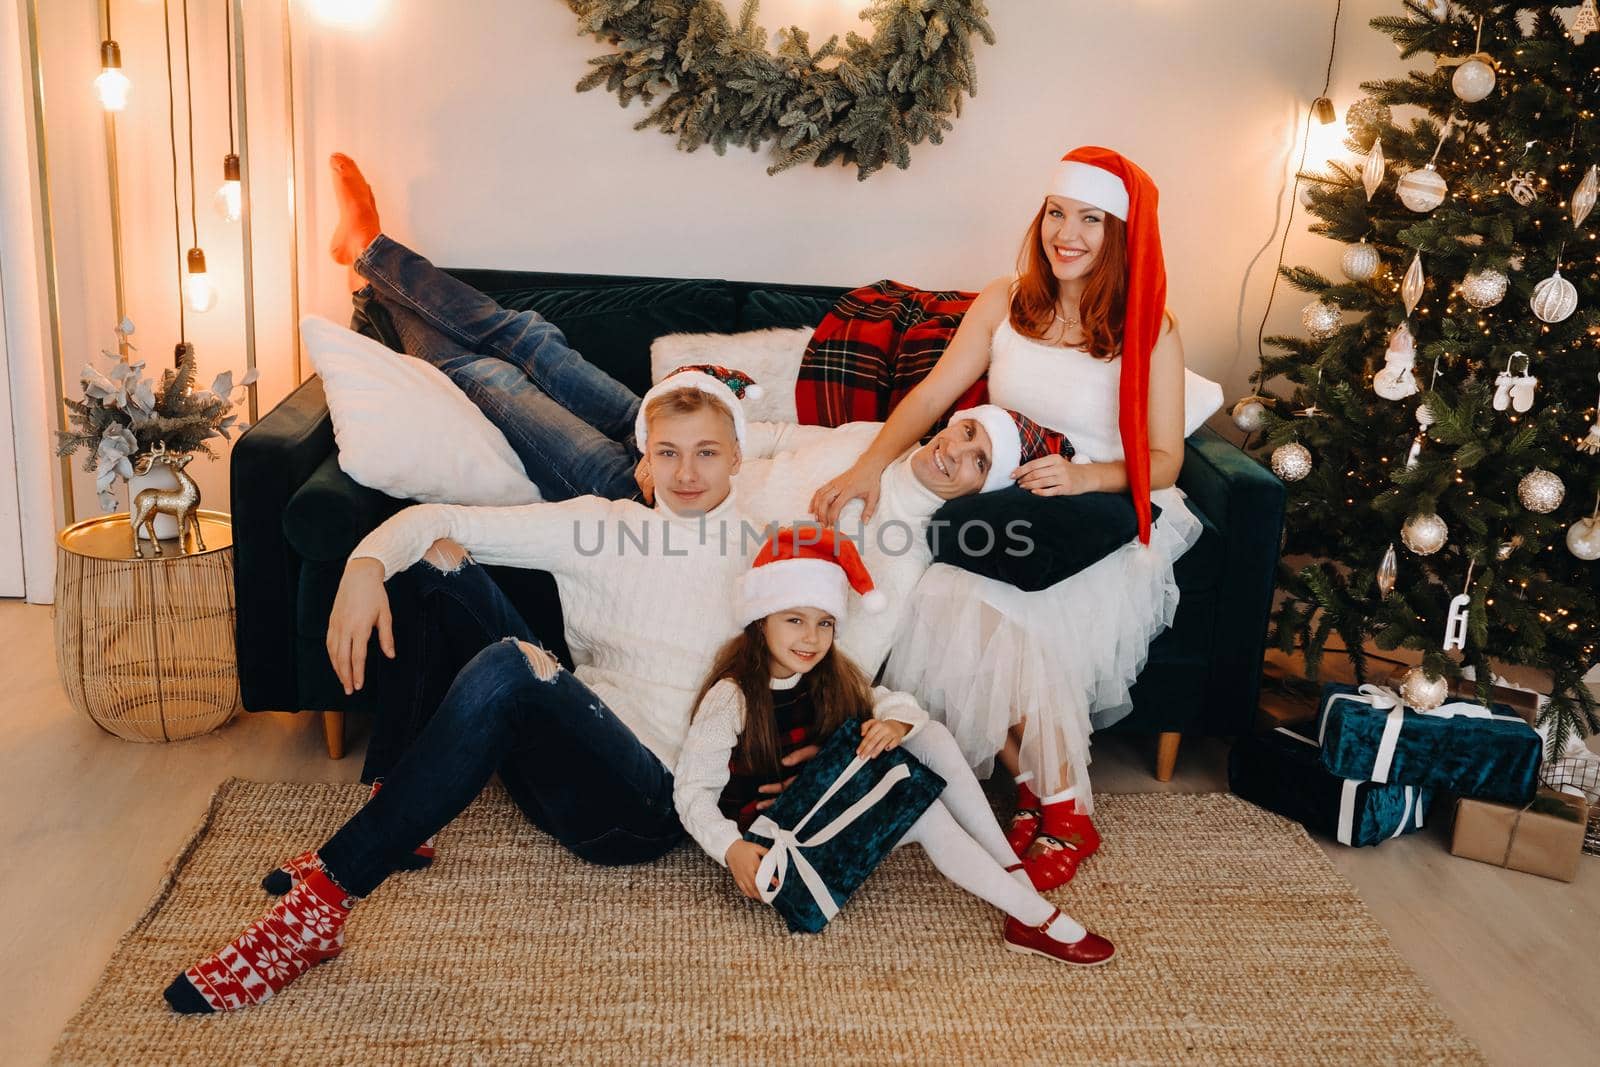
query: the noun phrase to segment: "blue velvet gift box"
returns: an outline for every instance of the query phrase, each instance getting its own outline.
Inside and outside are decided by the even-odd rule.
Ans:
[[[756,875],[763,900],[775,907],[793,932],[819,932],[944,789],[945,780],[898,747],[867,761],[855,756],[861,739],[860,723],[851,721],[833,733],[793,783],[745,833],[744,838],[769,848]]]
[[[1330,684],[1324,687],[1318,729],[1324,766],[1335,776],[1446,790],[1462,796],[1520,805],[1529,802],[1535,793],[1542,748],[1539,736],[1527,722],[1505,705],[1457,702],[1424,713],[1401,706],[1397,694],[1379,687]]]
[[[1279,728],[1268,733],[1240,738],[1229,754],[1229,787],[1235,795],[1300,823],[1314,831],[1351,846],[1377,845],[1390,838],[1420,829],[1431,798],[1430,790],[1400,785],[1385,785],[1339,778],[1325,769],[1316,739],[1286,728]]]

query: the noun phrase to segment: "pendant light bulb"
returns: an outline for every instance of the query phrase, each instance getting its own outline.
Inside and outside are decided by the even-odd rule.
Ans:
[[[212,309],[217,301],[217,292],[207,272],[204,251],[198,248],[191,248],[187,254],[187,271],[183,284],[183,295],[190,312],[203,313]]]
[[[106,111],[121,112],[126,106],[130,83],[121,68],[120,48],[116,41],[106,40],[101,43],[102,70],[93,83],[102,106]]]
[[[240,176],[240,161],[238,156],[231,153],[224,158],[224,179],[213,198],[213,206],[220,217],[230,223],[240,221],[242,214],[242,196]]]

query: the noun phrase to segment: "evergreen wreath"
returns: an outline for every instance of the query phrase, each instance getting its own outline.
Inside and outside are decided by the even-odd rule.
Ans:
[[[962,93],[976,95],[972,36],[995,43],[985,4],[974,0],[868,0],[861,17],[875,28],[870,40],[851,31],[841,43],[836,35],[813,51],[808,33],[794,26],[779,32],[777,52],[768,51],[766,31],[755,23],[759,0],[744,0],[736,25],[720,0],[566,0],[580,19],[580,31],[607,42],[614,50],[589,62],[595,69],[576,84],[580,92],[604,86],[626,107],[636,96],[652,109],[634,128],[654,127],[677,138],[679,150],[692,151],[708,143],[720,156],[730,144],[758,151],[768,140],[775,142],[771,175],[807,161],[822,167],[840,161],[856,167],[859,181],[891,163],[905,170],[912,146],[928,141],[938,145],[960,111]]]

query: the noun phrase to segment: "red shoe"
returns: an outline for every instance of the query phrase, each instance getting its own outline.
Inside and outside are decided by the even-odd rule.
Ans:
[[[1041,810],[1042,820],[1041,833],[1051,836],[1075,846],[1078,860],[1082,862],[1099,850],[1101,838],[1089,815],[1079,811],[1075,801],[1070,800],[1044,805]]]
[[[1014,853],[1020,858],[1024,856],[1042,828],[1042,813],[1039,801],[1027,784],[1023,783],[1018,786],[1017,809],[1011,820],[1007,833],[1007,840]]]
[[[1076,942],[1066,943],[1051,937],[1046,930],[1060,914],[1059,908],[1038,927],[1028,926],[1009,916],[1006,920],[1003,937],[1007,950],[1021,954],[1035,954],[1077,966],[1097,966],[1112,960],[1117,950],[1109,940],[1090,932]]]
[[[1043,893],[1067,884],[1075,875],[1081,860],[1075,845],[1041,832],[1022,862],[1036,890]]]

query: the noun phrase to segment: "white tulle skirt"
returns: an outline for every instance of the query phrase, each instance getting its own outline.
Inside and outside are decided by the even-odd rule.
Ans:
[[[1040,797],[1075,789],[1081,808],[1093,810],[1088,775],[1090,733],[1118,721],[1131,710],[1130,687],[1146,663],[1150,642],[1171,624],[1180,600],[1172,565],[1201,535],[1201,523],[1186,506],[1182,492],[1173,487],[1151,494],[1161,511],[1147,548],[1134,541],[1082,571],[1044,590],[1030,592],[947,565],[935,564],[920,580],[887,664],[884,685],[914,694],[933,717],[945,723],[980,777],[988,775],[1012,725],[1025,721],[1019,762]]]

